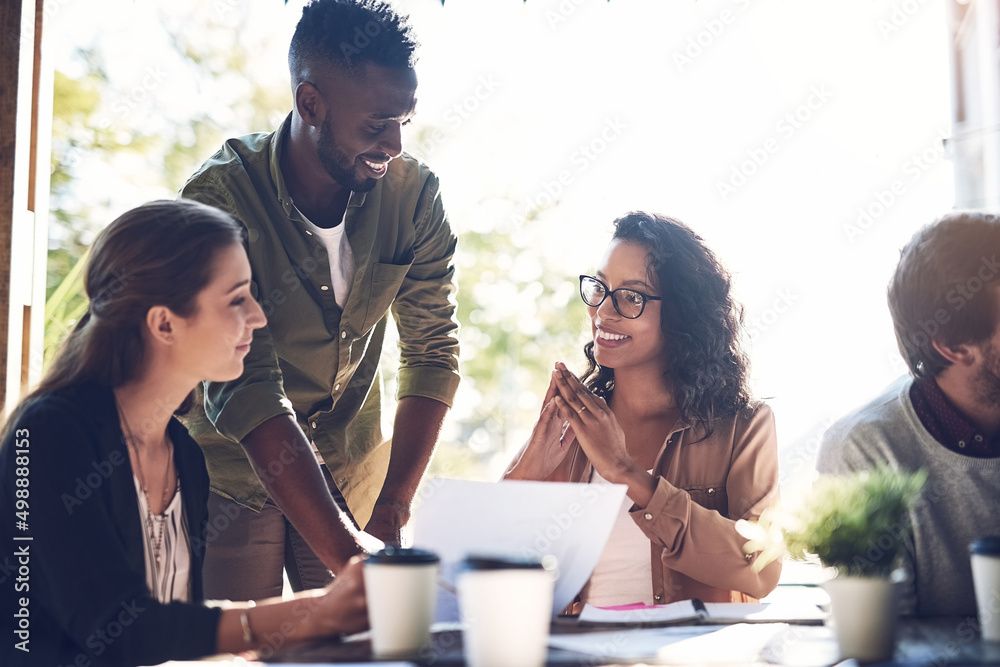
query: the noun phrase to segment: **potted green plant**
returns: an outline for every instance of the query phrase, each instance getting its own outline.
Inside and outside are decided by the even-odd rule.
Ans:
[[[750,551],[763,550],[754,567],[762,567],[787,551],[794,559],[807,560],[817,559],[837,574],[823,585],[831,599],[831,616],[843,659],[852,658],[863,661],[889,659],[893,653],[900,577],[894,572],[912,534],[909,511],[919,499],[927,474],[923,471],[908,473],[882,467],[848,476],[825,475],[818,478],[807,495],[788,509],[764,514],[756,524],[742,524],[739,531],[751,539],[746,548]]]

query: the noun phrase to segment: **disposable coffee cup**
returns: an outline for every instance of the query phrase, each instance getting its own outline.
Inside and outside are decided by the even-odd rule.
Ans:
[[[434,613],[440,557],[430,551],[389,546],[367,557],[363,569],[371,634],[372,652],[376,658],[392,658],[413,656],[430,644],[430,628]]]
[[[1000,536],[988,536],[976,540],[970,544],[971,567],[982,637],[985,641],[1000,642]]]
[[[457,580],[460,608],[464,629],[463,646],[466,663],[472,667],[538,667],[545,663],[552,606],[554,579],[552,567],[537,560],[488,556],[469,556],[462,563]]]

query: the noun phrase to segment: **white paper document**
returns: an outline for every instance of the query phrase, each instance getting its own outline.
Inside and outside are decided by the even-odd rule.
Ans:
[[[770,652],[768,644],[781,643],[783,634],[789,626],[783,624],[753,624],[749,625],[715,626],[709,625],[681,626],[636,630],[600,632],[549,636],[549,646],[590,656],[598,656],[604,661],[627,660],[655,661],[659,664],[698,665],[719,664],[756,664]]]
[[[591,574],[599,559],[624,499],[626,486],[544,482],[504,481],[495,483],[437,478],[428,480],[420,496],[414,519],[414,546],[435,551],[442,559],[443,594],[438,599],[437,621],[460,620],[454,592],[458,564],[468,555],[495,555],[540,558],[552,554],[558,561],[558,577],[555,583],[552,612],[554,616],[573,600]]]

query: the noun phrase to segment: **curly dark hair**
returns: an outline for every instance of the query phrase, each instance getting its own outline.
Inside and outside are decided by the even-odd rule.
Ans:
[[[318,62],[339,67],[356,74],[365,63],[400,69],[412,68],[417,60],[415,54],[418,44],[407,18],[381,0],[315,0],[305,6],[290,43],[288,59],[293,85],[300,83],[304,72],[310,64]]]
[[[952,364],[933,347],[935,339],[949,346],[981,343],[990,337],[997,321],[994,287],[1000,283],[1000,263],[994,250],[1000,243],[1000,216],[994,213],[960,210],[948,213],[920,229],[901,251],[900,260],[889,284],[887,298],[900,351],[914,377],[935,377]]]
[[[703,425],[711,432],[711,421],[717,418],[733,417],[751,403],[748,381],[749,360],[740,344],[742,325],[742,308],[731,297],[731,278],[701,237],[684,224],[669,217],[643,212],[631,212],[613,222],[616,228],[613,239],[642,245],[649,250],[648,277],[662,291],[661,327],[669,353],[669,367],[664,375],[667,385],[673,388],[681,418],[690,423]],[[587,387],[607,400],[611,398],[615,385],[613,369],[602,367],[595,361],[593,340],[583,348],[589,365],[582,379]]]

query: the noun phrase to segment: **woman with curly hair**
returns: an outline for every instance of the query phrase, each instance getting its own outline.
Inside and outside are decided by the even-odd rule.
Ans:
[[[663,216],[634,212],[615,221],[616,231],[595,276],[581,275],[581,295],[588,308],[592,338],[583,348],[589,365],[580,380],[558,361],[533,435],[504,475],[506,479],[582,482],[627,485],[627,497],[597,566],[579,599],[598,607],[633,603],[662,604],[691,597],[713,602],[748,601],[764,596],[777,585],[781,563],[772,563],[758,572],[752,567],[756,554],[744,554],[745,541],[734,528],[738,519],[753,519],[779,498],[775,423],[770,408],[749,398],[747,358],[740,347],[741,311],[730,295],[731,278],[701,238],[684,224]]]

